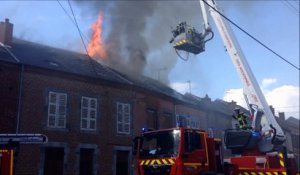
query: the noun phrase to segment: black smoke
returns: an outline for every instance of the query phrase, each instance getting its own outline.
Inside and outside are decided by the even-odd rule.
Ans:
[[[104,42],[107,47],[107,59],[104,59],[106,64],[118,70],[129,74],[136,75],[143,74],[158,79],[168,85],[168,76],[177,61],[177,56],[171,45],[168,42],[172,36],[171,31],[171,26],[175,27],[179,22],[183,21],[194,22],[191,24],[198,24],[197,28],[202,26],[201,13],[198,1],[136,1],[132,0],[124,1],[75,1],[77,5],[84,9],[82,15],[96,16],[101,12],[104,12],[104,18],[109,19],[107,23],[109,30]]]

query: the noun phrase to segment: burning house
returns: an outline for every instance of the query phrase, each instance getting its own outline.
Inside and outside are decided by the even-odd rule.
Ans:
[[[140,131],[144,127],[156,129],[162,128],[175,127],[177,122],[202,128],[206,127],[205,113],[199,109],[182,95],[165,85],[155,80],[142,76],[135,78],[119,72],[96,61],[86,55],[43,45],[19,39],[12,38],[12,25],[8,19],[0,24],[0,74],[1,82],[0,101],[1,105],[0,114],[0,123],[1,133],[40,133],[48,136],[48,143],[44,145],[20,145],[18,151],[14,165],[15,174],[108,174],[132,174],[132,140]]]
[[[157,129],[173,127],[181,125],[190,127],[208,129],[213,122],[209,117],[213,116],[214,107],[206,108],[206,105],[213,105],[208,97],[204,99],[198,99],[193,96],[182,95],[160,82],[144,76],[135,77],[120,72],[96,61],[85,54],[78,53],[30,42],[12,37],[13,26],[8,19],[0,23],[0,78],[1,82],[0,91],[0,127],[1,133],[40,133],[48,136],[48,143],[44,145],[20,145],[18,151],[14,165],[15,174],[41,174],[50,175],[79,174],[90,175],[94,174],[109,175],[128,175],[133,174],[132,140],[140,131],[142,127]],[[231,126],[231,112],[216,111],[224,122]],[[110,54],[96,47],[98,57],[102,58]],[[135,53],[139,58],[142,51],[136,51]],[[90,54],[95,47],[89,46]],[[97,24],[101,23],[100,17]],[[99,36],[96,32],[95,37]]]

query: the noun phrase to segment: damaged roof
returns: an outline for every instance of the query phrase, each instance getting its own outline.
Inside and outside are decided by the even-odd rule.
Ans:
[[[144,76],[140,76],[139,78],[133,78],[119,72],[113,69],[103,65],[90,58],[88,55],[57,48],[55,48],[32,42],[14,38],[11,47],[9,46],[4,47],[3,44],[0,48],[0,61],[35,66],[41,68],[65,72],[80,75],[96,78],[109,81],[123,84],[132,85],[171,97],[177,100],[182,102],[186,102],[190,103],[184,96],[166,85],[160,82]]]
[[[92,59],[90,59],[87,55],[65,50],[39,44],[19,39],[14,39],[11,47],[6,47],[11,53],[9,58],[0,56],[0,60],[5,61],[16,63],[20,63],[25,65],[29,65],[47,69],[61,71],[81,75],[107,80],[115,82],[124,83],[129,83],[121,77],[115,72],[113,70],[98,63]],[[13,57],[14,57],[21,61],[16,61]]]

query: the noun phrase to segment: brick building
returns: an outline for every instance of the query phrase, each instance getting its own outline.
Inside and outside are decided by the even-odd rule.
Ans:
[[[45,134],[48,138],[48,143],[44,145],[21,145],[15,165],[15,174],[54,174],[58,175],[63,174],[77,175],[81,174],[122,175],[133,174],[132,163],[132,140],[140,131],[144,127],[156,129],[174,127],[179,124],[190,127],[205,129],[212,132],[216,137],[222,137],[222,130],[232,126],[232,110],[237,105],[219,100],[211,101],[209,97],[201,98],[191,95],[182,95],[157,81],[143,76],[137,77],[131,77],[103,65],[91,59],[86,55],[13,38],[12,37],[12,25],[6,20],[0,23],[0,77],[1,84],[0,89],[0,127],[1,133],[38,133]]]
[[[186,126],[197,127],[206,127],[205,113],[200,110],[192,103],[186,100],[184,96],[157,81],[142,76],[135,78],[127,76],[100,64],[91,59],[86,55],[46,46],[10,37],[13,32],[5,32],[12,29],[12,25],[6,19],[1,25],[0,70],[1,86],[0,93],[1,97],[0,126],[2,133],[38,133],[45,134],[48,138],[48,143],[44,145],[20,145],[15,166],[15,174],[99,174],[103,175],[118,174],[132,174],[132,139],[139,133],[141,128],[145,127],[157,129],[162,128],[175,127],[178,122]]]

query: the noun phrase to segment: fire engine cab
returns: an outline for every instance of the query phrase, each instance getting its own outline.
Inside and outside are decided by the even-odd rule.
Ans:
[[[184,175],[182,174],[191,175],[195,175],[203,172],[207,173],[211,171],[223,172],[221,161],[222,159],[222,153],[221,140],[219,139],[209,138],[207,133],[203,130],[197,129],[191,129],[179,127],[180,128],[174,128],[156,131],[148,131],[143,133],[135,139],[135,152],[137,159],[136,171],[138,175]]]
[[[20,143],[21,144],[44,144],[48,142],[48,137],[42,134],[0,134],[0,175],[13,175],[14,173],[14,166],[16,154],[18,151]]]
[[[136,160],[135,171],[137,175],[215,175],[219,174],[232,175],[285,175],[287,174],[296,175],[295,160],[291,157],[285,158],[284,153],[280,152],[274,152],[259,156],[247,155],[242,155],[234,157],[226,158],[223,157],[223,147],[221,139],[211,138],[205,130],[179,127],[178,128],[174,128],[142,132],[140,136],[136,137],[134,141],[134,153],[136,156]],[[288,170],[286,165],[289,165]]]

